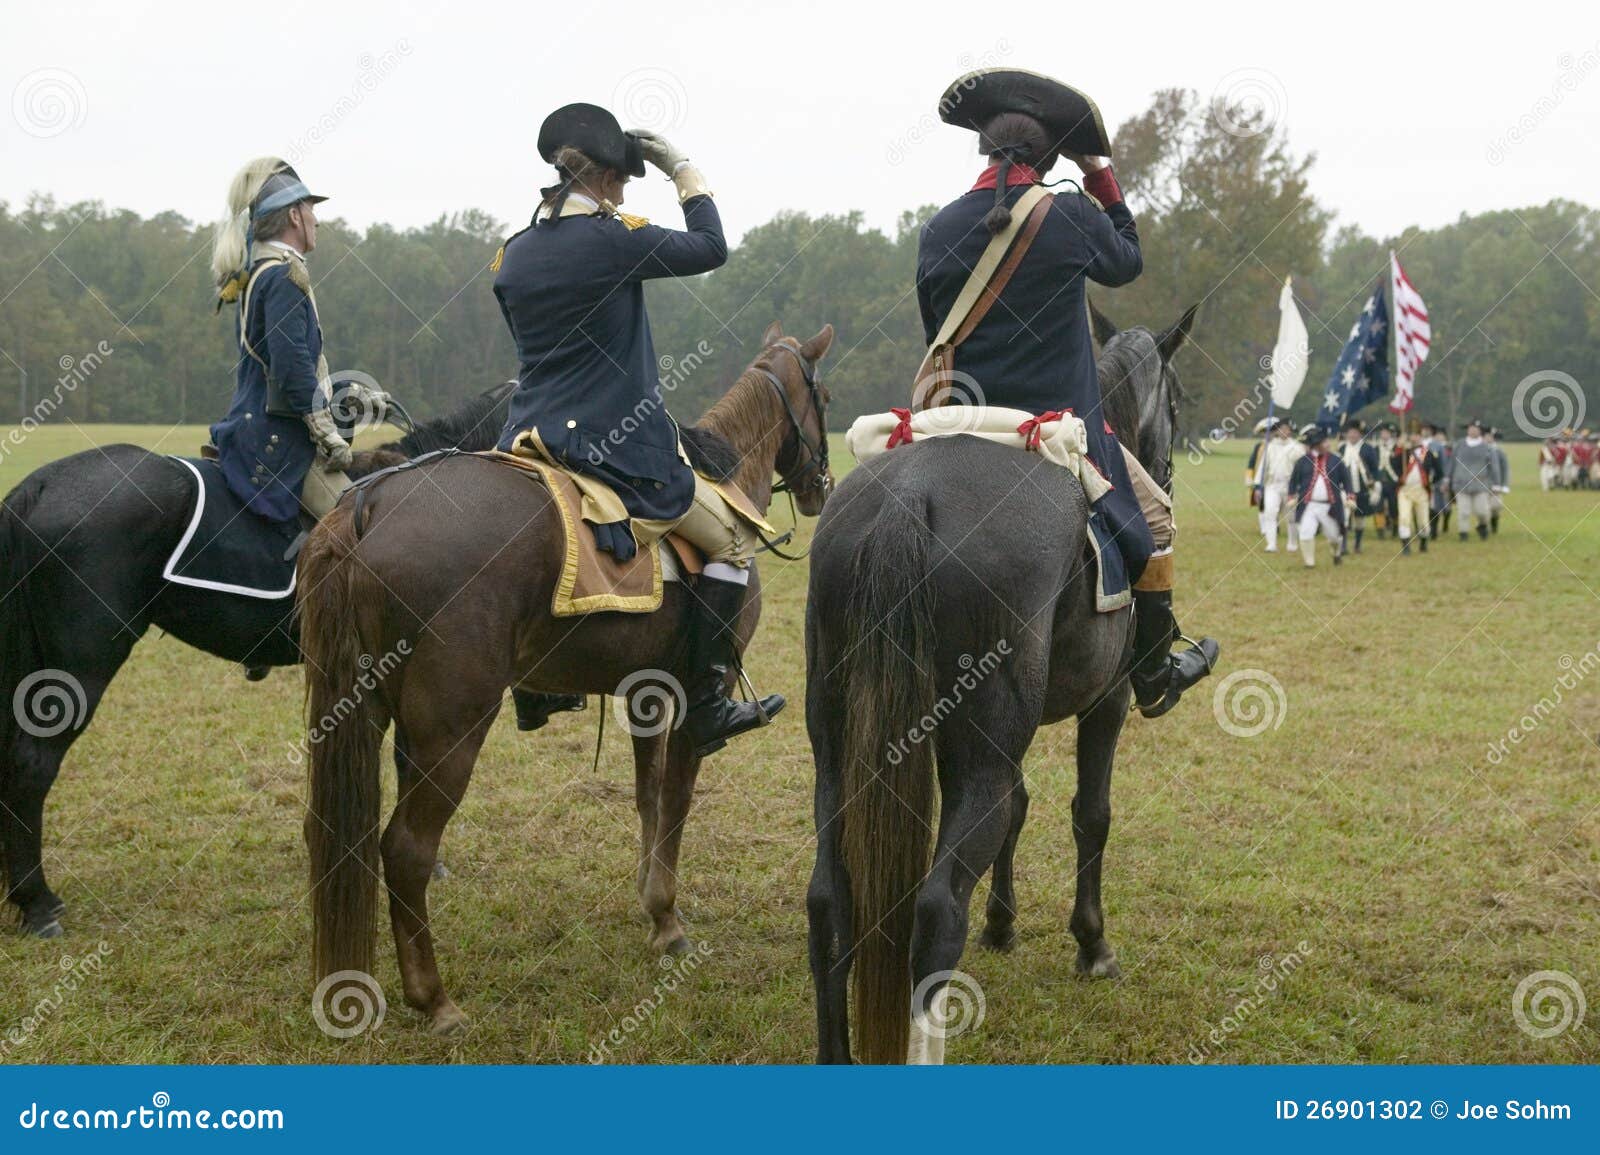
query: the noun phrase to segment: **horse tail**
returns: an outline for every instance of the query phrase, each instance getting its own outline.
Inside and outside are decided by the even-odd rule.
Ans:
[[[928,741],[917,738],[917,723],[933,706],[934,595],[927,579],[930,535],[921,512],[907,512],[897,503],[887,503],[853,567],[844,625],[844,703],[842,851],[850,882],[854,935],[854,999],[858,1060],[871,1063],[904,1063],[907,1053],[911,999],[910,951],[917,892],[927,872],[934,796],[933,755]]]
[[[43,489],[43,482],[33,476],[23,481],[0,502],[0,805],[8,798],[14,774],[14,746],[18,729],[13,700],[20,681],[41,664],[35,631],[28,603],[27,578],[36,563],[35,533],[25,524]],[[3,827],[0,823],[0,895],[10,889],[5,867]]]
[[[310,776],[306,837],[310,857],[314,971],[319,980],[341,971],[371,972],[374,953],[381,811],[380,746],[389,719],[363,655],[358,622],[366,571],[351,558],[358,541],[349,511],[341,507],[325,518],[304,543],[298,563],[299,629],[305,667]]]

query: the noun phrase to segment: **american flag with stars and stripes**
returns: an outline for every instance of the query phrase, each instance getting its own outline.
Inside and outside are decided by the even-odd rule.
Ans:
[[[1413,403],[1415,375],[1422,361],[1426,360],[1430,349],[1431,331],[1427,309],[1423,300],[1404,272],[1395,254],[1391,251],[1391,277],[1396,358],[1395,371],[1396,392],[1388,407],[1395,412],[1409,412]]]

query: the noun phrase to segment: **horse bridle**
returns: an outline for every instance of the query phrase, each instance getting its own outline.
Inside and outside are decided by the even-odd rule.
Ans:
[[[819,441],[814,443],[807,437],[801,417],[796,415],[782,380],[765,364],[758,363],[753,367],[773,386],[790,425],[790,434],[796,441],[796,456],[803,449],[807,455],[798,468],[788,471],[773,487],[773,493],[808,494],[819,489],[826,493],[832,483],[829,460],[829,446],[822,420],[823,407],[820,382],[815,369],[796,346],[780,340],[768,348],[768,354],[775,350],[786,352],[795,358],[807,387],[809,412],[817,416],[822,431]]]

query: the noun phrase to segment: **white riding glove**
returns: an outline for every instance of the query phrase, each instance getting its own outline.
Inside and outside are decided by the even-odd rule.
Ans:
[[[640,141],[644,159],[671,178],[677,190],[680,203],[699,195],[710,195],[711,191],[704,178],[685,153],[658,134],[648,130],[636,129],[629,132]]]
[[[352,448],[340,435],[332,412],[327,408],[318,408],[306,414],[303,419],[315,444],[323,457],[322,467],[329,472],[343,470],[349,467],[353,459]]]

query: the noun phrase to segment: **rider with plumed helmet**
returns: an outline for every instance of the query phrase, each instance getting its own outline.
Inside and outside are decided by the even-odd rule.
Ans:
[[[1217,658],[1218,645],[1209,638],[1175,656],[1170,651],[1178,630],[1171,609],[1172,570],[1170,502],[1118,440],[1105,419],[1088,319],[1086,281],[1117,287],[1135,279],[1143,269],[1137,230],[1105,155],[1111,150],[1098,110],[1087,96],[1054,79],[1020,69],[985,69],[962,76],[947,89],[938,106],[943,121],[975,131],[989,163],[970,190],[943,208],[922,230],[915,283],[929,346],[961,303],[990,240],[1012,228],[1012,207],[1065,155],[1082,170],[1084,194],[1056,196],[982,321],[960,338],[959,374],[979,383],[986,404],[1042,413],[1071,410],[1086,426],[1089,459],[1113,486],[1090,513],[1114,539],[1134,579],[1135,659],[1131,678],[1138,706],[1147,718],[1169,711],[1184,690],[1209,673]]]
[[[273,520],[292,521],[301,509],[316,519],[331,510],[349,481],[343,471],[351,461],[351,448],[341,435],[332,409],[331,382],[323,352],[323,336],[306,259],[315,247],[318,229],[314,206],[327,198],[312,194],[291,165],[274,156],[250,160],[234,177],[228,195],[228,213],[216,226],[211,264],[218,288],[217,308],[236,303],[236,389],[227,414],[211,428],[211,439],[229,488],[253,512]],[[362,388],[362,401],[381,421],[389,400],[381,390]]]
[[[673,530],[701,549],[708,561],[693,590],[685,728],[698,751],[708,753],[774,715],[785,703],[772,694],[758,704],[730,700],[726,684],[739,659],[734,628],[744,601],[756,539],[752,529],[710,483],[695,473],[680,445],[679,429],[663,403],[644,295],[645,280],[691,276],[719,268],[728,255],[719,215],[704,177],[683,152],[657,134],[641,130],[624,132],[610,111],[581,102],[559,108],[545,119],[538,136],[538,152],[557,172],[528,227],[508,239],[494,263],[494,288],[522,363],[499,448],[526,451],[610,486],[626,508],[627,520],[605,524],[587,523],[601,548],[624,560]],[[629,178],[644,176],[647,162],[669,176],[676,188],[686,222],[683,231],[660,227],[619,210]]]

